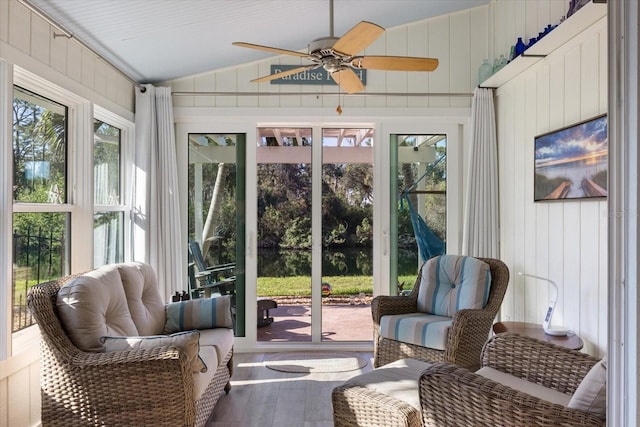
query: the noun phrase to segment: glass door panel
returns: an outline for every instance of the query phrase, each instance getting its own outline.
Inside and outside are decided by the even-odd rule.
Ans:
[[[322,133],[322,315],[322,341],[370,341],[372,337],[372,326],[370,302],[373,292],[373,184],[373,128],[323,128]]]
[[[190,287],[190,297],[195,298],[225,294],[233,295],[234,326],[236,336],[244,336],[244,210],[236,208],[244,205],[244,166],[245,134],[219,134],[215,133],[199,134],[189,134],[188,209],[188,235],[190,243],[190,261],[189,265]],[[205,271],[216,267],[214,275]]]
[[[258,309],[257,342],[311,342],[312,273],[312,128],[258,128],[257,156],[258,206],[258,254],[257,285]]]
[[[392,190],[391,217],[391,283],[397,283],[396,287],[390,289],[391,294],[409,292],[413,287],[419,267],[424,260],[446,252],[446,231],[447,137],[441,133],[431,135],[392,135],[391,168],[391,186]]]

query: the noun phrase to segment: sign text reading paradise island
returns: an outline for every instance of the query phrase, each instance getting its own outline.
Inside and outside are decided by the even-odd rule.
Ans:
[[[312,70],[306,70],[302,72],[277,79],[271,80],[271,84],[285,84],[308,85],[337,85],[329,73],[324,68],[320,67]],[[271,75],[300,67],[296,65],[271,65]],[[353,69],[364,85],[366,85],[366,70],[362,69]]]

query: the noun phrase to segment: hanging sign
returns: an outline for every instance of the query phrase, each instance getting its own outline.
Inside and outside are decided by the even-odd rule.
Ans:
[[[271,84],[284,84],[307,85],[336,85],[336,83],[328,72],[324,68],[320,67],[312,70],[307,70],[277,79],[271,80]],[[278,73],[301,67],[298,65],[270,65],[271,73],[272,74]],[[353,70],[365,86],[366,84],[366,70],[362,69],[353,69]]]

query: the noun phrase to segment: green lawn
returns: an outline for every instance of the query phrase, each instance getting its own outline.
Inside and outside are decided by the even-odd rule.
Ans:
[[[308,276],[295,276],[291,277],[262,277],[257,279],[257,295],[262,296],[310,296],[311,292],[310,282],[311,278]],[[332,295],[353,295],[363,292],[368,295],[373,293],[372,276],[325,276],[322,281],[331,284],[331,291]],[[415,281],[415,276],[401,276],[398,281],[406,283],[404,289],[410,289]]]

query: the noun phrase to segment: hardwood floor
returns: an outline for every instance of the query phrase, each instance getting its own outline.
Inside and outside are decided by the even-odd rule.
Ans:
[[[331,395],[332,389],[346,380],[361,373],[372,370],[372,353],[357,353],[368,361],[367,365],[359,370],[335,373],[314,373],[308,374],[279,372],[263,366],[265,353],[240,353],[234,355],[234,363],[235,367],[232,378],[232,388],[230,393],[221,397],[206,425],[208,427],[324,427],[333,426]]]

